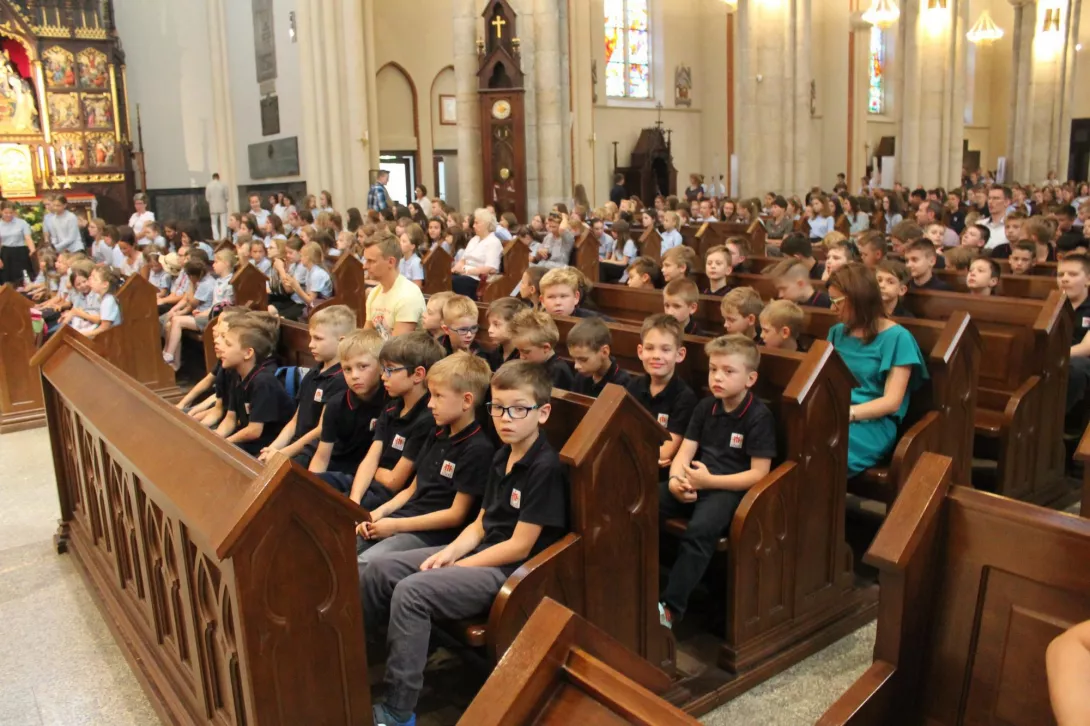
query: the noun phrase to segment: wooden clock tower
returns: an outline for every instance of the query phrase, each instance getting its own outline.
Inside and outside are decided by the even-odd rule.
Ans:
[[[478,40],[479,68],[478,72],[483,164],[483,198],[485,204],[492,203],[498,214],[513,212],[521,223],[527,222],[527,189],[524,84],[515,14],[507,0],[490,0],[483,13],[486,25],[486,41]]]

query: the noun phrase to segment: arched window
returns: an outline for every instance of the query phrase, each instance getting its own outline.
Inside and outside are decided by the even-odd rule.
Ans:
[[[874,114],[881,114],[885,112],[885,69],[886,63],[885,40],[885,32],[877,26],[872,26],[870,36],[869,61],[868,112]]]
[[[606,87],[607,96],[615,98],[649,99],[651,95],[651,60],[648,0],[605,0],[605,29]]]

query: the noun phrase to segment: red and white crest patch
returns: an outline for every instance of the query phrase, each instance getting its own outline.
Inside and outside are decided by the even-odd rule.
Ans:
[[[444,460],[442,466],[440,470],[440,475],[447,478],[452,478],[454,474],[455,469],[455,465],[452,461]]]
[[[373,432],[376,428],[377,424],[377,418],[372,418],[370,421],[369,427],[369,431]]]
[[[663,426],[667,426],[669,419],[669,415],[665,413],[661,413],[657,415],[657,420],[659,424]]]
[[[742,448],[744,439],[743,434],[739,433],[732,433],[730,439],[730,447],[738,449]]]
[[[513,489],[510,499],[510,503],[513,508],[519,509],[521,505],[521,492],[517,489]]]
[[[323,401],[324,393],[323,389],[319,388],[315,392],[313,402],[320,403]]]
[[[396,434],[391,444],[393,449],[398,450],[403,450],[406,441],[405,437],[399,434]]]

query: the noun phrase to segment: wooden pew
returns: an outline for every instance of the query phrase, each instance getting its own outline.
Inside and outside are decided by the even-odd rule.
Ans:
[[[490,303],[510,295],[529,266],[529,247],[515,238],[505,243],[502,259],[500,273],[492,276],[483,284],[478,293],[478,299],[483,302]]]
[[[593,235],[588,225],[583,225],[581,233],[577,236],[573,249],[570,264],[578,269],[592,282],[596,282],[599,278],[599,242]]]
[[[1090,618],[1090,576],[1084,563],[1090,560],[1090,521],[960,487],[950,487],[950,461],[944,457],[926,454],[863,559],[879,570],[881,589],[874,663],[819,720],[820,726],[885,726],[889,724],[1007,724],[1011,726],[1038,726],[1052,722],[1045,670],[1045,651],[1050,641],[1068,627]]]
[[[29,363],[37,349],[36,337],[33,330],[30,312],[34,305],[30,300],[18,293],[11,284],[0,285],[0,434],[35,428],[45,424],[44,400],[39,379]]]
[[[1080,507],[1080,516],[1086,518],[1090,518],[1090,427],[1088,427],[1079,442],[1076,450],[1074,458],[1083,464],[1083,486]]]
[[[77,332],[57,335],[35,356],[45,396],[61,514],[57,551],[70,553],[126,658],[165,724],[370,724],[371,714],[353,527],[364,512],[281,455],[263,466],[178,411],[96,354]]]
[[[176,384],[174,372],[163,360],[156,298],[158,290],[145,279],[136,274],[128,278],[116,295],[121,314],[122,324],[112,327],[93,339],[93,348],[103,357],[153,392],[170,400],[179,400],[183,394]]]
[[[423,293],[428,294],[451,289],[453,259],[441,245],[434,245],[427,253],[422,261],[425,278],[423,284]]]
[[[670,679],[665,673],[650,666],[600,629],[550,598],[544,598],[512,644],[505,659],[499,663],[458,723],[464,726],[498,726],[502,724],[636,723],[657,726],[696,726],[699,722],[656,695],[670,688]]]
[[[331,273],[333,284],[334,296],[314,306],[312,313],[327,307],[343,304],[356,312],[367,294],[366,274],[362,262],[353,254],[347,253],[338,258]]]
[[[250,264],[243,264],[234,272],[230,283],[234,291],[235,304],[257,311],[265,311],[268,307],[268,278],[254,266]],[[216,366],[212,332],[215,325],[209,324],[203,332],[191,331],[185,331],[184,336],[198,341],[202,347],[206,370],[210,371]]]
[[[661,262],[661,247],[662,239],[660,233],[653,228],[643,231],[638,240],[640,256],[649,257],[657,262]],[[623,242],[619,241],[623,246]]]
[[[703,272],[703,263],[707,250],[711,247],[724,244],[730,237],[740,237],[746,240],[749,254],[763,253],[766,243],[766,232],[759,220],[749,224],[716,222],[697,225],[686,225],[682,230],[683,243],[696,250],[698,259],[698,272]]]

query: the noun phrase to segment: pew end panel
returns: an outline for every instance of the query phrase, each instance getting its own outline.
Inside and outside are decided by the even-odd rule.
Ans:
[[[10,284],[0,285],[0,434],[34,428],[45,425],[46,419],[45,405],[39,375],[29,363],[35,354],[37,347],[30,312],[34,305]]]
[[[150,700],[166,723],[278,724],[292,723],[370,724],[369,692],[357,687],[367,668],[352,526],[364,513],[282,456],[264,467],[184,415],[99,356],[78,333],[60,335],[37,356],[46,399],[63,523],[60,535]]]
[[[425,276],[422,287],[424,294],[433,294],[439,292],[451,290],[452,271],[453,259],[441,245],[434,245],[425,256],[422,261]]]
[[[644,231],[638,240],[640,256],[648,257],[661,264],[661,249],[662,239],[660,234],[655,228],[651,228]],[[618,240],[623,249],[624,240]]]
[[[358,313],[360,305],[365,299],[367,291],[366,280],[366,273],[361,262],[357,257],[346,250],[338,259],[333,268],[332,273],[334,288],[334,296],[329,299],[319,303],[312,308],[311,314],[324,308],[339,304],[345,305]]]
[[[654,695],[668,688],[670,679],[630,652],[600,629],[549,598],[544,598],[459,722],[465,726],[590,723],[601,724],[643,724],[647,726],[695,726],[696,720]]]
[[[512,239],[505,244],[502,259],[502,268],[501,272],[490,277],[483,287],[479,295],[480,302],[489,303],[510,295],[521,280],[523,275],[529,266],[529,247],[516,239]]]
[[[105,358],[152,391],[170,400],[179,400],[183,394],[176,384],[174,372],[163,360],[159,320],[156,301],[157,291],[145,278],[133,274],[126,281],[116,295],[122,318],[121,324],[112,327],[91,340],[93,347]]]
[[[264,311],[268,309],[268,289],[269,279],[252,264],[244,264],[232,275],[231,284],[235,293],[235,301],[236,305],[247,307],[251,310]]]
[[[582,234],[575,240],[571,258],[571,265],[584,274],[590,282],[595,283],[599,280],[599,243],[593,236],[589,225],[583,225]]]

